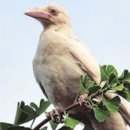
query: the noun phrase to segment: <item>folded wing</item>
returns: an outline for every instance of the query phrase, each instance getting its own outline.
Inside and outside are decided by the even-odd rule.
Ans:
[[[84,69],[87,74],[98,84],[100,83],[100,70],[99,65],[97,61],[94,57],[93,55],[88,48],[84,47],[79,41],[75,40],[76,41],[72,40],[71,39],[72,44],[71,42],[69,48],[70,53],[75,59],[76,61],[77,59],[80,64],[81,69]],[[120,96],[121,101],[119,111],[126,120],[128,123],[129,125],[130,123],[130,102],[129,102],[122,97]],[[106,97],[111,99],[112,98],[118,94],[112,93],[106,93]]]

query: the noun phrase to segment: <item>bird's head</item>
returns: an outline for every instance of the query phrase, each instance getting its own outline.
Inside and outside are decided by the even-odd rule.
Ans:
[[[66,25],[70,26],[70,21],[69,17],[65,11],[59,6],[55,4],[49,4],[48,6],[39,8],[34,8],[30,9],[25,12],[25,15],[32,17],[38,20],[45,26],[62,25]]]

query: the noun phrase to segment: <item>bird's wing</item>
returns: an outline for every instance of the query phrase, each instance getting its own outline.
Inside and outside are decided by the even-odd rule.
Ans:
[[[48,97],[43,85],[41,84],[42,83],[37,81],[43,93],[48,100]]]
[[[70,40],[69,41],[69,51],[71,55],[72,55],[75,60],[77,60],[80,65],[81,69],[83,69],[97,84],[101,83],[100,82],[100,69],[99,65],[97,61],[94,57],[91,51],[87,48],[81,43],[78,40],[72,39]]]
[[[75,41],[74,43],[74,40],[72,40],[69,47],[69,50],[71,54],[75,59],[76,60],[78,60],[79,61],[81,65],[80,66],[86,70],[86,73],[95,81],[99,84],[100,82],[100,70],[99,65],[97,61],[92,54],[89,49],[84,47],[79,41]],[[130,103],[126,100],[124,98],[120,97],[121,99],[120,109],[120,113],[122,114],[129,124],[130,124]],[[105,95],[109,98],[112,98],[117,95],[115,95],[111,93],[109,93]]]
[[[48,98],[48,97],[43,85],[38,77],[39,77],[38,74],[39,76],[38,68],[37,70],[38,65],[37,65],[35,60],[33,60],[33,68],[34,76],[36,80],[42,91],[46,98]]]

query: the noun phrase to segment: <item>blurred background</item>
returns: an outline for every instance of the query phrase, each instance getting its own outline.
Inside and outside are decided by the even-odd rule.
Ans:
[[[78,1],[70,0],[27,0],[21,0],[23,1],[13,0],[10,1],[6,0],[0,0],[0,122],[8,122],[13,123],[17,104],[17,102],[23,100],[27,103],[33,101],[38,104],[43,95],[34,78],[32,68],[32,60],[34,56],[37,46],[40,33],[43,28],[39,22],[31,18],[24,15],[25,10],[31,7],[44,6],[50,3],[57,3],[64,7],[68,12],[71,18],[73,29],[80,40],[84,42],[93,52],[97,58],[100,64],[112,64],[117,68],[120,74],[124,69],[130,69],[130,6],[130,0],[111,0],[107,1],[101,0],[82,0]]]

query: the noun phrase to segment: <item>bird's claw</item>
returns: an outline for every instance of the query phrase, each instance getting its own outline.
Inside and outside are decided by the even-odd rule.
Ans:
[[[47,117],[51,117],[51,120],[55,122],[56,123],[60,123],[62,121],[63,117],[62,113],[61,115],[61,110],[59,109],[53,109],[52,111],[47,113]]]
[[[84,94],[80,95],[80,96],[78,100],[80,104],[80,106],[83,106],[86,102],[86,100],[85,100],[87,96],[87,94]]]
[[[81,107],[82,106],[83,107],[88,111],[92,110],[92,107],[89,101],[86,100],[86,99],[88,95],[87,94],[84,94],[80,95],[80,96],[78,100]]]

